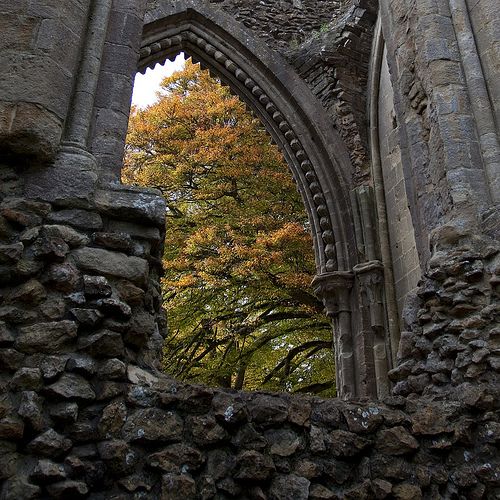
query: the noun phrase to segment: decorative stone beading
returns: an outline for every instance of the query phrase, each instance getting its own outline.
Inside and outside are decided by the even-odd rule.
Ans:
[[[311,160],[293,129],[292,125],[287,120],[268,94],[242,69],[229,57],[203,37],[187,29],[178,34],[160,39],[143,46],[140,53],[139,71],[144,72],[148,68],[152,68],[165,57],[170,57],[184,49],[186,45],[190,44],[202,50],[208,58],[215,62],[214,66],[220,65],[246,87],[254,97],[253,104],[258,107],[269,122],[275,122],[284,144],[287,144],[293,153],[298,164],[307,181],[304,187],[313,203],[321,232],[321,238],[323,245],[322,251],[325,257],[325,268],[327,272],[332,272],[338,269],[335,244],[335,238],[329,213],[324,194]],[[217,76],[224,76],[221,71]],[[210,70],[217,72],[212,66]],[[195,55],[193,59],[198,59]]]

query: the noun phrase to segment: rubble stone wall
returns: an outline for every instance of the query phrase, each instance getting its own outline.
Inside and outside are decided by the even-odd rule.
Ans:
[[[422,330],[404,335],[400,354],[402,363],[391,375],[396,382],[395,396],[376,402],[347,402],[281,394],[229,392],[175,382],[156,370],[164,327],[158,283],[163,225],[163,205],[157,194],[124,187],[96,192],[93,207],[56,206],[22,197],[22,181],[9,166],[3,166],[0,217],[2,234],[0,308],[0,474],[2,499],[37,498],[291,499],[396,498],[494,498],[500,490],[499,464],[498,383],[498,307],[494,301],[500,279],[493,275],[496,249],[486,243],[480,255],[459,247],[440,252],[434,259],[419,294],[424,304],[416,315]]]
[[[22,198],[22,182],[7,165],[2,167],[1,216],[0,362],[2,367],[0,409],[0,476],[2,499],[59,498],[164,498],[315,499],[368,498],[494,498],[500,486],[497,448],[500,430],[496,414],[499,398],[484,381],[494,382],[499,365],[492,343],[500,333],[491,328],[493,314],[497,314],[486,291],[499,284],[479,262],[492,253],[486,247],[484,256],[460,253],[434,273],[420,293],[426,309],[418,312],[425,333],[412,344],[405,337],[401,354],[423,359],[404,361],[392,376],[399,381],[395,392],[409,397],[393,396],[382,402],[346,402],[282,394],[229,392],[175,382],[155,370],[163,327],[157,279],[163,224],[159,199],[152,193],[124,189],[96,193],[94,207],[56,206]],[[439,300],[456,303],[452,314],[461,319],[436,321],[440,304],[431,285],[446,282],[451,293]],[[461,400],[421,398],[420,393],[432,396],[429,386],[450,386],[450,378],[462,394]],[[469,306],[468,295],[477,306]]]
[[[80,183],[78,157],[92,164],[92,147],[86,151],[88,126],[93,129],[93,145],[113,163],[121,153],[133,57],[137,57],[138,26],[145,5],[135,0],[106,3],[111,10],[111,26],[103,42],[109,70],[102,73],[95,102],[85,100],[94,117],[83,128],[82,142],[52,170],[42,164],[55,154],[71,98],[88,6],[105,3],[80,0],[0,2],[1,24],[11,41],[2,53],[9,73],[0,77],[0,89],[12,93],[1,103],[0,161],[0,499],[63,498],[120,499],[404,499],[435,498],[493,499],[500,497],[499,342],[500,252],[494,178],[484,175],[489,159],[484,156],[485,124],[479,123],[463,56],[467,39],[456,35],[459,2],[380,0],[405,186],[422,272],[415,296],[402,310],[402,333],[395,368],[388,373],[394,385],[392,395],[378,399],[329,400],[284,394],[233,392],[180,383],[158,372],[165,319],[161,306],[160,278],[165,205],[159,192],[100,182],[90,174]],[[370,182],[368,155],[353,146],[364,144],[369,38],[375,18],[372,1],[341,2],[210,0],[231,13],[307,73],[309,86],[328,112],[351,151],[351,186]],[[381,278],[368,195],[371,190],[358,186],[366,217],[358,219],[358,247],[371,247],[371,260],[346,271],[324,275],[326,304],[342,335],[342,342],[350,343],[350,315],[363,316],[363,329],[354,333],[371,348],[385,335]],[[469,2],[483,65],[488,67],[488,38],[494,39],[492,22],[480,23],[492,13],[489,0]],[[364,304],[351,311],[348,291],[354,278],[364,282]],[[328,98],[335,95],[338,103],[352,103],[344,115],[332,114]],[[492,101],[495,95],[492,66],[485,69]],[[307,171],[311,186],[318,194],[315,173]],[[304,153],[293,140],[289,146],[301,159]],[[332,190],[319,198],[334,206]],[[86,76],[95,83],[97,75],[88,64]],[[26,72],[35,57],[44,64]],[[47,174],[39,185],[32,171]],[[356,76],[359,87],[349,94]],[[262,93],[250,80],[252,92]],[[314,60],[308,71],[303,63]]]

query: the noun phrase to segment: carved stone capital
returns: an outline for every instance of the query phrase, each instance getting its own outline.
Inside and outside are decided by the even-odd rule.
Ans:
[[[350,307],[349,294],[354,282],[354,274],[346,271],[335,271],[337,272],[324,273],[315,277],[312,282],[312,286],[315,294],[321,299],[325,307],[326,313],[328,317],[333,317],[337,315],[341,312],[350,312]]]

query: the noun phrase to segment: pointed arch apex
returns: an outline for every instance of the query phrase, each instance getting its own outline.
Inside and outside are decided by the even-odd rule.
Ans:
[[[285,60],[220,10],[183,0],[175,3],[160,2],[161,6],[146,13],[138,70],[142,71],[184,51],[208,68],[212,75],[217,76],[237,94],[260,119],[282,151],[296,181],[311,223],[318,274],[348,269],[355,265],[350,248],[355,248],[353,239],[354,231],[348,226],[351,219],[349,197],[351,164],[345,147],[322,108],[303,80]]]

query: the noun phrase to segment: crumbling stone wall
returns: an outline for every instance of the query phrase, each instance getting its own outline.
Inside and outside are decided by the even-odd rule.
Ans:
[[[163,324],[157,282],[163,225],[161,201],[152,193],[123,188],[96,193],[93,207],[82,208],[23,199],[22,180],[9,166],[2,166],[1,237],[0,361],[2,367],[0,409],[0,460],[1,498],[212,498],[287,499],[362,498],[495,498],[500,488],[497,447],[500,437],[498,422],[498,305],[497,251],[492,240],[482,241],[482,253],[477,253],[435,236],[439,248],[419,293],[424,306],[415,313],[423,329],[403,335],[400,364],[392,374],[397,395],[382,402],[346,402],[281,394],[228,392],[176,382],[156,371]]]
[[[117,164],[110,165],[111,176],[97,168],[95,153],[113,163],[121,152],[133,56],[138,58],[139,31],[145,2],[130,0],[43,2],[0,2],[0,12],[25,29],[12,32],[6,67],[12,70],[17,62],[40,56],[47,66],[1,78],[0,89],[9,88],[7,121],[2,114],[0,164],[0,498],[248,498],[257,499],[400,498],[496,498],[500,495],[498,346],[499,240],[495,177],[491,177],[495,149],[488,123],[479,123],[465,63],[470,38],[459,36],[458,2],[380,1],[381,17],[392,84],[405,186],[423,274],[415,299],[403,308],[403,331],[395,368],[388,374],[394,383],[393,394],[379,400],[324,400],[280,394],[228,392],[176,382],[157,371],[165,325],[159,288],[164,207],[159,193],[104,183],[117,176]],[[332,139],[325,128],[315,135],[317,151],[301,148],[307,134],[294,135],[299,117],[281,114],[269,97],[279,86],[264,91],[230,59],[193,34],[195,40],[244,85],[283,130],[284,142],[304,170],[302,182],[314,195],[322,235],[330,246],[341,226],[328,227],[328,207],[336,206],[347,220],[356,211],[353,240],[364,260],[318,277],[319,287],[345,345],[352,343],[351,319],[362,317],[356,339],[367,352],[378,347],[377,356],[384,354],[385,321],[396,321],[396,316],[384,318],[383,267],[379,259],[369,183],[380,192],[356,144],[362,144],[369,40],[375,18],[371,2],[329,2],[254,2],[222,0],[202,3],[219,6],[239,19],[308,74],[308,85],[330,114],[351,150],[351,169],[346,176],[330,171],[354,191],[352,205],[341,207],[312,164],[325,137]],[[84,36],[87,9],[97,5],[110,14],[109,31],[91,45]],[[64,122],[73,124],[77,142],[57,156],[57,168],[43,164],[54,157]],[[368,385],[384,373],[374,361],[358,367]],[[41,28],[64,28],[74,26],[64,45]],[[478,25],[490,0],[476,1],[472,24]],[[302,24],[318,34],[289,45]],[[343,93],[353,106],[346,115],[335,115]],[[89,50],[83,72],[78,66],[79,41]],[[482,32],[480,55],[485,62],[490,26]],[[352,352],[339,350],[338,358],[353,369]],[[270,24],[277,8],[286,13],[286,23]],[[93,35],[106,27],[102,18],[94,16]],[[350,291],[359,285],[363,298],[357,306]],[[91,47],[104,47],[105,67]],[[25,108],[34,110],[25,122],[16,112]],[[313,55],[326,42],[331,53]],[[37,78],[45,91],[33,95]],[[71,97],[71,88],[79,88],[79,100]],[[323,23],[331,23],[332,33],[324,32]],[[42,141],[49,114],[53,118]]]
[[[434,284],[446,281],[451,295],[436,299],[439,287],[427,285],[420,291],[426,308],[418,312],[428,344],[403,338],[401,355],[423,360],[404,361],[392,376],[399,381],[395,392],[409,397],[393,396],[382,402],[346,402],[283,394],[230,392],[176,382],[155,371],[163,328],[157,280],[163,225],[161,201],[154,193],[121,188],[95,194],[94,206],[84,209],[22,198],[22,181],[9,166],[3,166],[0,217],[2,224],[0,334],[1,387],[0,410],[0,462],[1,498],[152,498],[324,499],[359,498],[494,498],[500,487],[497,447],[500,433],[496,412],[499,401],[492,369],[499,370],[491,342],[498,333],[492,326],[492,295],[484,292],[498,286],[498,278],[491,278],[491,267],[482,268],[473,255],[453,250],[458,256],[451,262],[443,251],[446,267],[432,263]],[[452,312],[462,320],[436,322],[430,315],[442,313],[439,300],[457,302]],[[450,386],[450,376],[461,398],[431,399]],[[460,336],[454,342],[440,332],[443,328]],[[471,295],[480,297],[472,307],[466,297]],[[424,349],[434,340],[432,356]],[[485,246],[485,256],[493,254],[492,247]]]
[[[329,24],[340,16],[344,6],[347,2],[343,0],[315,0],[311,1],[293,0],[257,0],[209,0],[210,3],[228,13],[252,32],[265,41],[283,55],[288,54],[292,57],[292,53],[298,49],[301,44],[308,40],[313,32],[317,36],[321,31],[326,32]]]
[[[332,122],[346,143],[355,169],[352,175],[357,184],[365,183],[369,175],[369,162],[366,111],[366,90],[374,24],[376,19],[377,3],[372,0],[363,0],[354,2],[342,1],[320,1],[282,0],[278,2],[273,0],[260,1],[246,0],[211,0],[212,3],[231,15],[286,58],[296,69],[328,112]]]

